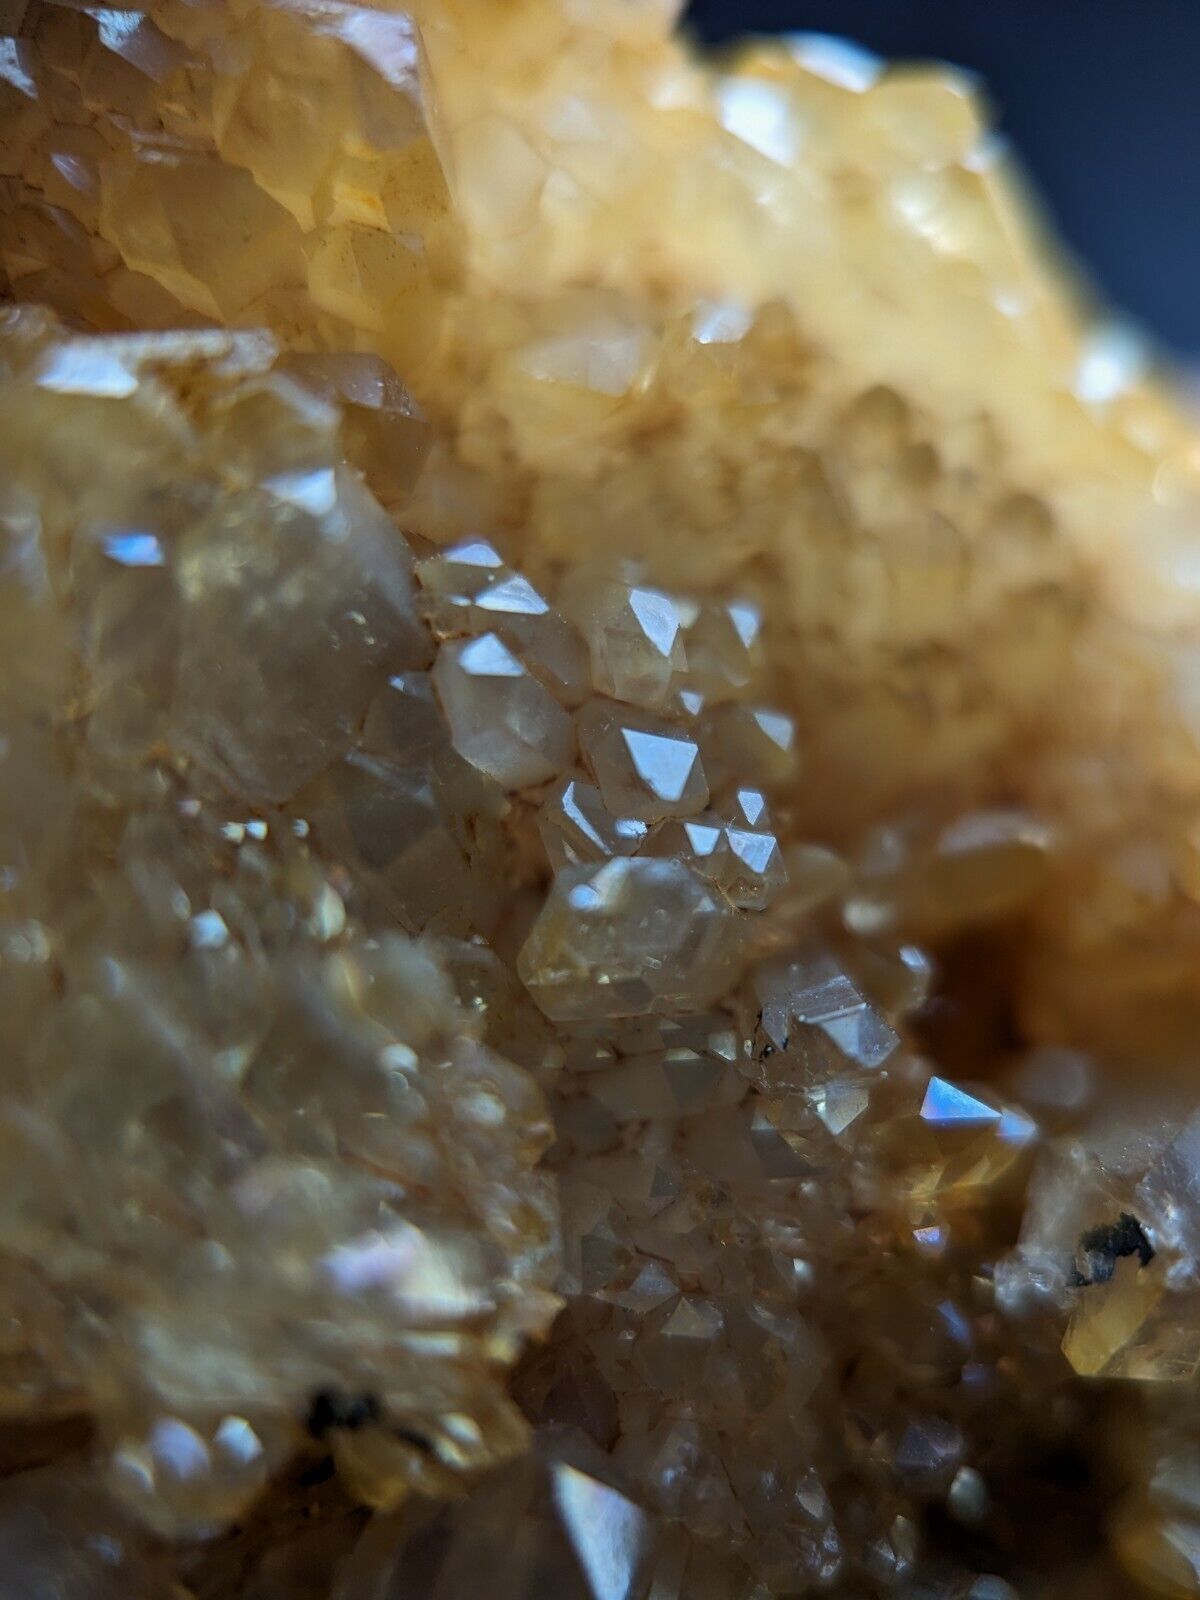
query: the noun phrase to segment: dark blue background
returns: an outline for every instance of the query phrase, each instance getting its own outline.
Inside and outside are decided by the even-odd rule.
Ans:
[[[1186,359],[1200,360],[1200,0],[695,0],[688,14],[691,29],[710,41],[756,31],[804,30],[841,34],[890,57],[949,60],[980,74],[1001,126],[1010,136],[1065,239],[1110,301],[1132,312]]]

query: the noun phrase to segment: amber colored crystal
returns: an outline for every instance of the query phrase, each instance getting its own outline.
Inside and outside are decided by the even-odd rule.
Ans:
[[[675,0],[162,1],[146,11],[0,2],[0,1349],[0,1592],[75,1600],[458,1600],[485,1585],[502,1600],[1097,1599],[1200,1595],[1200,1131],[1188,1074],[1200,1012],[1200,859],[1193,528],[1200,501],[1196,432],[1127,330],[1086,313],[1052,261],[1008,160],[961,79],[802,35],[706,63],[679,41]]]

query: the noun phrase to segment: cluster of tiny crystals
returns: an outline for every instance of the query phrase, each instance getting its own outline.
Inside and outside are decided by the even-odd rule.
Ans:
[[[1047,269],[1002,152],[953,74],[884,66],[830,39],[797,38],[706,67],[677,42],[672,0],[162,0],[151,10],[0,0],[0,1525],[0,1596],[60,1600],[465,1600],[486,1585],[501,1600],[1115,1600],[1200,1593],[1200,1119],[1185,1076],[1200,1013],[1200,742],[1196,739],[1193,527],[1200,453],[1125,329],[1086,326]]]

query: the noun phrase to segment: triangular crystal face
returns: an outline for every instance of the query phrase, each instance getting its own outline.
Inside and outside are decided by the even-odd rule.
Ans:
[[[563,1525],[587,1579],[593,1600],[635,1600],[649,1542],[649,1521],[645,1513],[616,1489],[564,1462],[556,1462],[551,1469],[554,1498]]]
[[[485,1591],[491,1600],[645,1600],[658,1542],[655,1520],[617,1485],[617,1474],[607,1454],[578,1430],[551,1427],[537,1432],[527,1452],[477,1481],[470,1494],[441,1503],[414,1498],[394,1517],[376,1517],[347,1561],[341,1567],[331,1600],[466,1600]]]
[[[1002,1112],[946,1079],[934,1077],[929,1080],[919,1114],[922,1121],[936,1127],[960,1127],[985,1126],[1001,1121]]]
[[[481,610],[527,616],[541,616],[546,614],[550,607],[526,579],[518,575],[501,581],[482,593],[476,602]]]
[[[629,595],[629,608],[640,626],[642,634],[652,647],[665,658],[669,658],[679,633],[680,621],[676,608],[669,597],[656,591],[644,588],[633,588]]]
[[[458,661],[463,671],[471,676],[489,678],[521,678],[524,670],[518,660],[495,634],[486,634],[465,645],[458,653]]]
[[[623,737],[635,770],[647,788],[659,799],[672,803],[678,802],[684,794],[699,758],[697,747],[690,740],[632,729],[624,729]]]

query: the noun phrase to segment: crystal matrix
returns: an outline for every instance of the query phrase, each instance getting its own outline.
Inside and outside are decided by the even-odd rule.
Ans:
[[[1030,908],[1017,1001],[1037,1030],[1146,1047],[1137,998],[1154,1009],[1155,1048],[1168,1053],[1194,1004],[1196,752],[1187,542],[1197,500],[1193,434],[1141,375],[1128,341],[1086,323],[1045,271],[1005,156],[961,84],[940,70],[892,69],[814,41],[751,49],[714,71],[695,63],[669,36],[670,4],[418,0],[410,10],[164,1],[149,14],[19,1],[5,43],[0,259],[14,292],[100,329],[267,323],[348,407],[345,441],[382,493],[403,424],[366,368],[352,397],[337,371],[343,351],[374,352],[394,365],[439,428],[433,463],[405,517],[436,540],[485,532],[519,555],[535,581],[597,552],[635,557],[667,588],[685,563],[696,585],[755,593],[773,616],[765,647],[812,750],[802,809],[810,826],[850,846],[862,826],[901,804],[944,826],[960,803],[1015,795],[1065,828],[1062,850]],[[652,699],[671,661],[630,661]]]
[[[1196,1408],[1200,1151],[1185,1079],[1197,1009],[1192,432],[1108,330],[1091,326],[1048,271],[1002,154],[958,81],[800,38],[707,67],[673,40],[668,2],[428,0],[397,8],[167,0],[146,13],[21,0],[0,10],[0,265],[13,301],[0,336],[0,1223],[1,1557],[37,1594],[455,1599],[487,1579],[511,1600],[727,1600],[820,1593],[985,1599],[1200,1593]]]

